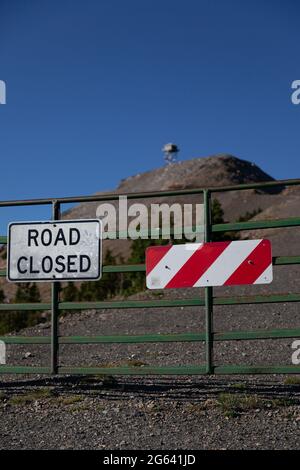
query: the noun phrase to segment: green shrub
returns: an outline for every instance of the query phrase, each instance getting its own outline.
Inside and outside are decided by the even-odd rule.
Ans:
[[[25,310],[23,311],[8,311],[1,315],[0,320],[0,334],[5,334],[11,331],[17,331],[23,328],[29,327],[34,325],[40,322],[41,318],[41,311],[29,310]],[[39,290],[36,284],[32,283],[19,283],[17,289],[14,300],[14,303],[37,303],[41,301],[40,294]]]

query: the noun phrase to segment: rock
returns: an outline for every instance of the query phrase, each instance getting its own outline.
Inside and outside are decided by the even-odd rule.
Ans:
[[[23,359],[28,359],[26,358],[34,357],[34,355],[30,352],[26,352],[23,357]]]

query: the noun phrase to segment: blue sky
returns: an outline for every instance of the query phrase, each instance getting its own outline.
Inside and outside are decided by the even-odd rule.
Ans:
[[[276,178],[300,178],[299,137],[300,107],[291,103],[291,82],[300,78],[299,46],[300,42],[299,14],[300,6],[298,0],[185,0],[0,0],[0,78],[7,84],[7,105],[0,105],[1,199],[11,199],[90,194],[96,191],[115,188],[121,178],[163,165],[161,147],[167,142],[175,142],[181,149],[180,160],[226,152],[254,162]],[[0,220],[49,217],[45,208],[1,210]]]

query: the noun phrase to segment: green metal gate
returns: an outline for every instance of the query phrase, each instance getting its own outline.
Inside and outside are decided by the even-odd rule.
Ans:
[[[133,375],[187,375],[210,374],[247,374],[300,373],[300,366],[291,365],[281,366],[273,366],[215,365],[213,359],[213,347],[215,341],[248,340],[279,338],[300,338],[300,328],[263,330],[218,332],[214,331],[213,318],[214,305],[268,304],[277,303],[300,302],[300,294],[282,294],[230,297],[214,297],[213,287],[206,287],[203,298],[196,297],[182,300],[169,300],[163,299],[143,301],[136,300],[89,302],[61,302],[59,298],[58,282],[52,282],[51,303],[0,304],[0,314],[7,314],[11,311],[51,311],[51,335],[38,337],[6,336],[0,337],[6,344],[48,344],[52,350],[49,356],[49,364],[42,367],[0,365],[0,373],[41,374],[110,374]],[[160,334],[138,335],[82,336],[60,336],[58,329],[58,316],[61,311],[92,309],[116,309],[181,307],[183,306],[204,306],[206,326],[204,333]],[[59,363],[59,346],[65,344],[135,343],[188,342],[198,342],[205,342],[206,361],[204,365],[181,366],[107,367],[62,367]],[[300,226],[300,216],[286,219],[219,224],[211,224],[211,196],[215,193],[231,191],[240,191],[252,189],[263,190],[270,188],[283,187],[300,185],[300,179],[243,185],[174,191],[135,193],[126,195],[128,199],[144,199],[202,194],[205,208],[205,241],[210,241],[213,233],[220,232]],[[119,194],[96,196],[75,197],[13,201],[0,201],[0,207],[47,205],[52,206],[52,220],[60,219],[61,204],[118,200]],[[103,266],[103,272],[116,273],[145,272],[145,265]],[[273,266],[300,264],[300,253],[293,256],[279,256],[273,258]],[[7,240],[6,236],[0,236],[0,243],[5,244]],[[6,271],[0,271],[0,276],[6,276]]]

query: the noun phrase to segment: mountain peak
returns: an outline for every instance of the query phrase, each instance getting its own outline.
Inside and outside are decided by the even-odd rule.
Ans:
[[[238,158],[229,154],[219,154],[213,156],[193,158],[193,159],[176,162],[159,168],[135,175],[122,180],[117,188],[117,192],[137,192],[163,190],[195,188],[200,187],[233,185],[269,181],[275,180],[262,170],[255,164]]]

